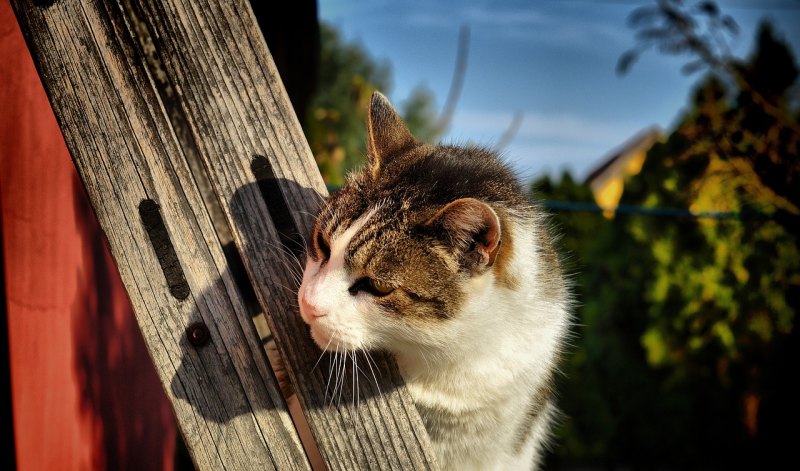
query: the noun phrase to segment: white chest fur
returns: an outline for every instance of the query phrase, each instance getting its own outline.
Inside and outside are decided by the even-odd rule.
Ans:
[[[428,428],[442,469],[532,469],[539,460],[555,410],[549,399],[549,387],[559,347],[568,325],[565,303],[542,298],[541,288],[537,286],[537,264],[533,254],[524,252],[514,259],[512,266],[521,282],[519,288],[512,291],[496,284],[491,273],[472,280],[468,304],[459,316],[444,323],[439,334],[449,338],[447,351],[401,348],[396,354],[402,374]],[[520,236],[518,241],[532,247],[533,241]]]
[[[376,316],[369,295],[349,296],[346,289],[356,280],[343,266],[343,248],[371,215],[366,214],[332,243],[330,261],[324,265],[311,261],[307,264],[299,294],[301,311],[317,342],[334,350],[387,349],[393,353],[428,430],[442,469],[462,470],[511,469],[532,469],[539,460],[555,410],[549,398],[549,389],[560,345],[569,324],[564,297],[548,298],[542,280],[532,225],[519,225],[517,233],[511,234],[516,250],[507,268],[518,283],[513,289],[496,282],[492,271],[470,278],[462,288],[467,300],[457,315],[420,330],[390,317]]]

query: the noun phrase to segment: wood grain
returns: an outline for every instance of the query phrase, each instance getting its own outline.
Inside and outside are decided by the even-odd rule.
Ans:
[[[309,339],[307,328],[299,318],[293,290],[297,285],[292,273],[295,260],[283,255],[295,248],[281,243],[281,237],[293,239],[291,232],[307,235],[321,200],[327,192],[247,2],[185,1],[170,2],[144,1],[140,17],[147,23],[154,46],[178,96],[198,151],[213,186],[260,301],[266,312],[322,455],[330,469],[435,469],[426,431],[391,359],[378,357],[377,386],[369,384],[372,374],[361,375],[357,393],[353,392],[352,375],[340,394],[346,399],[333,402],[326,395],[327,375],[325,359],[314,369],[321,352]],[[276,220],[282,201],[277,201],[252,172],[254,161],[267,159],[271,178],[266,184],[277,187],[291,213],[290,222]],[[358,395],[358,404],[351,403]]]
[[[155,363],[198,468],[308,468],[236,284],[227,267],[220,240],[232,235],[278,344],[322,456],[330,469],[436,469],[426,432],[392,359],[374,354],[375,382],[362,355],[357,385],[351,367],[341,385],[340,396],[330,398],[328,359],[314,366],[320,356],[297,312],[294,292],[297,266],[295,240],[307,233],[326,190],[247,2],[195,0],[95,1],[60,0],[45,8],[22,0],[12,0],[71,152],[109,241]],[[172,297],[135,209],[147,197],[157,202],[192,294],[183,303]],[[187,344],[183,330],[197,319],[207,323],[213,342],[196,350]],[[208,213],[222,212],[228,228],[213,225]]]
[[[163,386],[166,390],[195,463],[199,469],[309,469],[309,465],[240,294],[232,280],[216,234],[168,121],[118,5],[64,0],[45,6],[17,0],[13,5],[71,153],[108,240]],[[136,208],[145,198],[156,201],[191,292],[184,301],[173,297]],[[196,348],[187,342],[185,328],[195,322],[203,322],[210,331],[210,343]]]

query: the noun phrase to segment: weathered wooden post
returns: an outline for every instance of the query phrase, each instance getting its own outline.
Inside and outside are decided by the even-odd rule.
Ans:
[[[201,469],[306,469],[310,467],[241,294],[250,289],[232,275],[228,261],[238,258],[223,249],[230,238],[234,241],[287,365],[306,417],[327,466],[332,469],[435,469],[424,427],[391,359],[381,358],[377,388],[362,380],[357,405],[343,399],[337,406],[325,397],[326,376],[313,366],[319,355],[297,313],[293,295],[284,288],[296,284],[278,253],[307,230],[325,189],[247,1],[201,0],[11,0],[69,148],[109,242],[151,354],[196,465]]]

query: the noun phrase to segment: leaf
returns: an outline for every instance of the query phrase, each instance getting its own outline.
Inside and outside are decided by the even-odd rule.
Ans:
[[[739,31],[739,27],[735,20],[729,15],[725,15],[721,20],[722,26],[726,29],[733,35],[738,35]]]
[[[708,65],[701,59],[697,59],[686,64],[681,67],[681,73],[688,75],[692,74],[702,69]]]
[[[658,18],[658,9],[652,6],[643,6],[635,9],[630,13],[627,19],[627,23],[629,27],[634,28],[639,26],[652,24],[654,20]]]
[[[699,12],[708,16],[714,18],[718,17],[720,10],[716,2],[710,0],[706,0],[698,3],[695,7]]]
[[[691,50],[692,48],[689,40],[683,39],[678,39],[680,40],[668,41],[664,42],[659,45],[659,51],[670,54],[681,54]]]
[[[684,12],[671,7],[667,5],[661,5],[661,12],[667,21],[679,30],[693,30],[698,26],[692,17]]]
[[[636,38],[642,41],[666,39],[672,34],[668,29],[662,28],[658,28],[654,27],[652,28],[646,28],[641,30],[636,33]]]
[[[627,51],[620,56],[616,65],[616,71],[617,75],[623,75],[627,73],[634,62],[638,59],[639,55],[639,51],[635,49]]]

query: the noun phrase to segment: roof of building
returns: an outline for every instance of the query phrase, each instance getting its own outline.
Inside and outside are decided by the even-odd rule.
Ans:
[[[600,160],[600,164],[591,171],[585,180],[585,184],[589,185],[598,180],[602,180],[609,176],[608,173],[617,173],[619,169],[623,168],[626,161],[636,155],[639,151],[651,147],[656,141],[660,140],[664,137],[664,133],[660,127],[653,126],[640,131],[620,146],[616,148]]]

